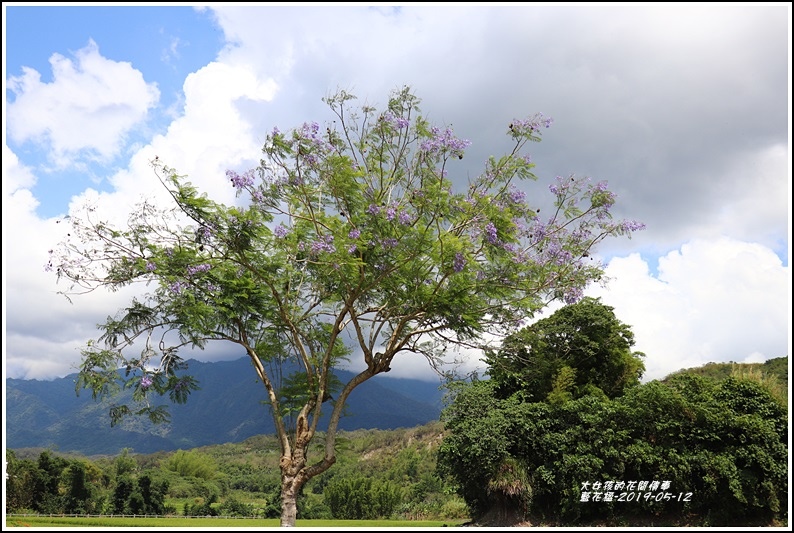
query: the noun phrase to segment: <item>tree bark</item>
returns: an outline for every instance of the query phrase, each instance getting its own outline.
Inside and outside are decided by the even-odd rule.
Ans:
[[[296,449],[292,458],[286,456],[281,458],[281,511],[280,527],[294,527],[297,516],[297,496],[300,491],[300,489],[307,479],[303,470],[306,462],[305,457],[304,450]]]
[[[294,488],[293,484],[293,480],[284,479],[282,482],[281,495],[281,506],[282,510],[280,522],[280,527],[294,527],[295,525],[297,514],[297,492]]]

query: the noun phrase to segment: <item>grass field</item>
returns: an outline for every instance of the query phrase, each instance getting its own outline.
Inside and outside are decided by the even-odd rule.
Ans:
[[[114,517],[82,517],[12,516],[5,519],[5,528],[22,528],[26,527],[39,528],[51,528],[60,527],[81,529],[94,527],[99,528],[162,527],[171,528],[264,528],[280,529],[278,519],[193,518],[175,517],[152,518]],[[440,521],[359,520],[302,520],[298,519],[295,527],[324,529],[331,528],[376,528],[393,527],[397,528],[416,527],[424,528],[453,527],[461,525],[464,520]]]

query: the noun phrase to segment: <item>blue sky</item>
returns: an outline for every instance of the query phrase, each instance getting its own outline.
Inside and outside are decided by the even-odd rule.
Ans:
[[[791,4],[713,5],[406,5],[400,6],[211,4],[201,9],[179,6],[55,6],[4,2],[3,214],[4,374],[10,377],[48,379],[74,372],[81,346],[96,334],[95,325],[127,302],[133,293],[87,295],[70,304],[58,295],[54,277],[43,270],[48,251],[62,235],[57,220],[87,200],[95,200],[108,215],[122,220],[137,200],[158,190],[147,162],[156,155],[220,201],[235,201],[224,175],[226,168],[243,171],[257,164],[265,134],[277,125],[281,130],[330,117],[320,98],[341,87],[372,103],[383,104],[392,88],[412,85],[429,119],[472,141],[459,180],[480,171],[486,158],[506,149],[504,131],[510,120],[542,112],[555,122],[532,152],[539,181],[526,191],[540,198],[556,175],[584,175],[607,182],[618,195],[615,216],[645,221],[647,229],[631,238],[605,242],[599,251],[611,283],[590,289],[635,331],[636,349],[646,353],[646,378],[660,378],[672,371],[713,361],[757,362],[791,353],[791,280],[789,262],[791,226]],[[425,360],[407,358],[393,365],[393,374],[433,379]],[[193,357],[206,360],[243,356],[210,349]]]
[[[66,57],[84,48],[92,41],[96,43],[102,56],[113,61],[130,63],[143,74],[145,81],[156,81],[160,97],[147,122],[145,131],[133,132],[128,142],[144,142],[154,133],[162,133],[170,123],[171,111],[181,104],[183,82],[187,75],[213,60],[224,45],[222,31],[213,23],[210,11],[199,11],[188,5],[151,7],[106,6],[100,7],[66,6],[11,6],[6,11],[6,41],[10,49],[6,56],[6,76],[17,76],[27,67],[39,73],[43,84],[52,84],[54,80],[49,58],[55,51],[51,43],[58,42],[57,52]],[[100,179],[107,173],[108,162],[93,165],[87,162],[89,169],[62,169],[56,173],[43,173],[33,190],[40,203],[36,212],[44,218],[64,214],[63,198],[77,194],[89,186],[110,191],[108,184]],[[46,161],[47,147],[28,140],[19,144],[18,149],[30,161]],[[121,154],[108,163],[117,166],[124,165],[125,155]],[[14,102],[15,94],[7,90],[7,101]]]

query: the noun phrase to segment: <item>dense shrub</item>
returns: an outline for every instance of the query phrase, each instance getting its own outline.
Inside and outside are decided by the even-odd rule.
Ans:
[[[679,376],[667,383],[653,382],[633,388],[614,400],[591,396],[554,404],[495,399],[493,385],[482,381],[463,388],[445,414],[451,434],[443,441],[439,455],[440,470],[459,483],[462,495],[476,516],[500,506],[525,507],[527,512],[569,524],[593,519],[697,515],[712,525],[735,525],[767,522],[784,514],[787,497],[787,410],[757,382],[732,378],[719,382],[695,376]],[[607,490],[606,482],[657,481],[660,487]],[[632,501],[620,501],[621,495],[633,492]],[[607,491],[615,495],[612,501],[602,500]]]
[[[324,495],[325,500],[334,519],[369,519],[388,518],[392,516],[403,497],[402,489],[391,482],[375,480],[370,477],[364,477],[335,479],[327,485]]]

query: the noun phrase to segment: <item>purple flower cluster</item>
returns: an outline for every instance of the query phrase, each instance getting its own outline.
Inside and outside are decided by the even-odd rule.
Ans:
[[[349,231],[348,238],[353,239],[355,239],[359,238],[361,233],[359,229],[355,228]]]
[[[304,123],[301,127],[294,131],[293,137],[294,141],[298,143],[298,153],[302,155],[304,161],[310,165],[316,164],[319,160],[316,154],[317,150],[323,151],[332,148],[330,144],[322,138],[319,132],[319,125],[316,121],[309,123]]]
[[[623,220],[620,224],[622,230],[626,232],[631,232],[643,230],[646,228],[646,224],[633,220]]]
[[[310,123],[303,123],[297,133],[304,139],[319,140],[319,124],[314,121]]]
[[[573,258],[571,253],[563,248],[560,241],[555,239],[552,239],[547,242],[544,252],[543,252],[548,261],[550,261],[560,266],[570,264]]]
[[[534,132],[539,132],[541,128],[549,128],[553,122],[553,119],[549,117],[544,117],[543,113],[538,113],[527,119],[516,119],[512,121],[509,127],[511,134],[515,137],[530,134]]]
[[[375,204],[370,204],[366,211],[368,214],[376,216],[383,212],[387,221],[393,221],[396,219],[402,225],[410,225],[412,221],[412,217],[411,214],[398,208],[398,204],[394,203],[387,206],[379,206]]]
[[[282,224],[280,224],[275,228],[274,233],[277,238],[282,238],[286,236],[288,232],[288,229]]]
[[[392,125],[397,127],[399,129],[403,129],[409,127],[410,122],[407,118],[395,116],[392,112],[389,111],[383,114],[379,117],[384,121]]]
[[[387,238],[382,241],[382,244],[384,248],[389,249],[396,247],[399,241],[395,238]]]
[[[463,151],[472,143],[468,140],[456,138],[450,128],[448,128],[442,132],[439,128],[433,127],[431,130],[433,137],[425,140],[420,144],[420,150],[430,153],[442,153],[449,152],[456,155],[462,156]]]
[[[188,284],[182,281],[177,281],[169,285],[169,290],[174,293],[177,294],[181,294],[188,286]]]
[[[526,193],[516,188],[512,184],[508,191],[508,196],[511,202],[515,204],[523,204],[526,200]]]
[[[145,268],[146,268],[146,270],[150,272],[156,270],[157,267],[155,263],[151,261],[148,261]]]
[[[568,288],[563,297],[566,304],[574,304],[580,301],[584,296],[582,288],[577,286]]]
[[[334,239],[333,235],[326,235],[321,238],[313,242],[310,249],[311,253],[315,255],[324,252],[332,253],[336,250],[333,243]]]
[[[555,176],[556,183],[549,185],[549,191],[553,194],[559,196],[565,194],[569,188],[573,178],[567,179],[559,175]]]
[[[191,265],[187,267],[188,274],[191,276],[197,273],[202,272],[208,272],[211,268],[211,264],[204,264],[194,265],[196,266]]]
[[[488,243],[495,245],[499,243],[498,235],[496,226],[492,222],[488,222],[488,223],[485,227],[485,237]]]
[[[245,187],[252,186],[254,183],[254,170],[249,170],[241,175],[236,172],[232,170],[227,170],[226,173],[227,178],[229,178],[233,186],[239,190]]]
[[[461,272],[464,268],[466,264],[466,259],[462,253],[458,252],[455,256],[453,263],[453,268],[455,272]]]
[[[148,375],[144,375],[141,379],[140,384],[141,388],[144,389],[148,389],[153,383],[153,379]]]

